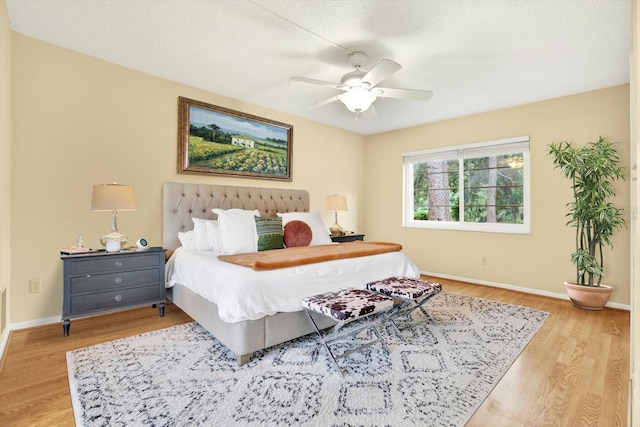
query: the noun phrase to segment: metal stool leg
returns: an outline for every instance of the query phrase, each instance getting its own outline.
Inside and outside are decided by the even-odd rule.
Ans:
[[[435,324],[437,324],[437,323],[433,317],[427,312],[423,306],[423,305],[436,295],[438,294],[436,293],[432,293],[432,294],[422,299],[420,302],[416,303],[416,306],[409,311],[409,313],[413,312],[414,310],[419,309],[424,314],[426,318],[424,321],[428,320]]]
[[[371,326],[373,330],[379,341],[385,350],[388,354],[391,352],[386,343],[382,338],[381,335],[375,325],[376,324],[372,324]]]
[[[388,321],[392,326],[394,330],[403,342],[407,341],[397,323],[395,322],[394,317],[407,303],[406,301],[402,300],[403,302],[399,304],[396,308],[391,309],[384,317],[383,321]]]
[[[418,302],[414,300],[403,300],[399,307],[390,314],[388,319],[402,340],[406,342],[407,340],[402,331],[408,328],[422,323],[428,321],[436,325],[438,324],[433,317],[427,312],[423,306],[426,302],[436,295],[435,293],[424,298]],[[400,327],[395,320],[401,316],[405,316],[409,317],[416,310],[420,310],[426,318],[421,320],[410,323],[404,326]],[[414,306],[410,306],[411,302],[416,304]]]
[[[342,335],[336,335],[337,331],[348,322],[340,322],[331,328],[331,331],[323,337],[321,332],[313,318],[310,310],[305,308],[305,312],[310,320],[315,330],[318,337],[318,341],[325,349],[341,376],[344,377],[343,371],[337,362],[338,359],[347,357],[355,352],[359,351],[376,343],[380,342],[384,350],[390,354],[390,350],[376,327],[376,323],[367,318],[355,319],[367,322],[362,326]],[[343,339],[347,337],[354,336],[367,329],[371,329],[377,338],[373,339],[364,344],[360,344],[353,348],[338,355],[334,355],[329,346],[333,342]]]
[[[342,377],[344,376],[340,367],[338,364],[336,359],[322,336],[320,331],[309,310],[305,308],[305,313],[306,313],[313,326],[316,331],[318,338],[318,343],[322,345],[325,349],[327,353],[332,361],[334,365]]]
[[[437,323],[430,314],[422,306],[422,304],[421,303],[419,307],[427,319],[428,320],[432,323],[436,325],[437,325]],[[432,297],[430,297],[426,299],[428,300],[429,299]],[[426,300],[424,301],[425,303],[426,301]]]

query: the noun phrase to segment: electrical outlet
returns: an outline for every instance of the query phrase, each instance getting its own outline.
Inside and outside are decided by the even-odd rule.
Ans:
[[[30,288],[29,292],[32,293],[40,293],[41,291],[41,280],[39,279],[31,279],[30,282]]]
[[[488,260],[487,257],[488,256],[483,256],[481,259],[481,264],[483,265],[487,265]]]

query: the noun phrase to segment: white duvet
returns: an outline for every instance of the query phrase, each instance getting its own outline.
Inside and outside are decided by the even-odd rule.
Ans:
[[[302,311],[301,300],[306,297],[351,287],[364,288],[368,282],[395,276],[418,278],[420,274],[416,265],[401,252],[392,252],[368,256],[337,260],[267,271],[258,271],[219,260],[216,253],[205,251],[186,251],[182,248],[178,248],[167,262],[166,271],[166,286],[182,285],[217,305],[220,318],[224,321],[233,323],[246,320],[254,320],[280,312]]]

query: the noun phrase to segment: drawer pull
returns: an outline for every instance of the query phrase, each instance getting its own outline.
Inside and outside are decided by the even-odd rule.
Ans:
[[[116,295],[114,299],[116,299],[114,300],[118,302],[122,301],[122,296],[118,294],[119,295]]]
[[[116,267],[122,267],[122,265],[123,265],[121,261],[116,261],[115,264]]]
[[[114,280],[115,283],[117,284],[121,284],[123,281],[122,277],[116,277]]]

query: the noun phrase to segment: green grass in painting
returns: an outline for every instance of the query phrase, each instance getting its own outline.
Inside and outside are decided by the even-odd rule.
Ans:
[[[286,149],[279,149],[272,146],[262,148],[248,148],[205,141],[200,137],[189,136],[189,163],[191,166],[204,168],[279,175],[283,175],[287,173],[287,153]]]

